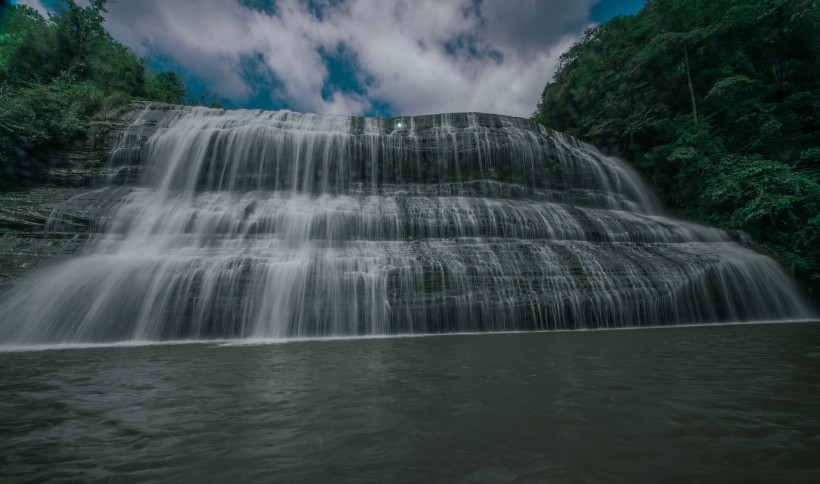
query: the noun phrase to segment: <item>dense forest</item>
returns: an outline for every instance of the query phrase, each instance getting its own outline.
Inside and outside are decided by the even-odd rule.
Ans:
[[[106,0],[92,0],[87,7],[78,6],[73,0],[54,1],[55,11],[48,20],[30,7],[3,3],[0,12],[0,187],[19,188],[40,181],[47,169],[64,163],[60,154],[70,147],[103,142],[106,128],[100,120],[135,99],[147,99],[180,104],[187,99],[186,85],[176,73],[148,70],[146,61],[112,38],[103,27]]]
[[[550,127],[574,135],[610,153],[628,158],[652,183],[673,212],[726,228],[743,230],[768,249],[793,262],[799,276],[811,280],[815,290],[820,282],[820,178],[820,1],[811,0],[650,0],[636,16],[620,17],[586,31],[583,38],[562,56],[553,82],[547,84],[533,119]]]

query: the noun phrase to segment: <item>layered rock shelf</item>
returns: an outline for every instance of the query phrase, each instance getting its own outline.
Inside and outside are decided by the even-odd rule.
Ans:
[[[579,329],[761,320],[809,319],[813,314],[780,266],[774,260],[736,244],[726,232],[665,216],[655,197],[629,166],[571,138],[524,119],[475,113],[388,118],[364,118],[261,111],[233,111],[138,103],[112,131],[112,148],[89,189],[57,188],[32,192],[30,208],[0,211],[0,251],[13,254],[0,269],[13,275],[41,260],[40,253],[68,258],[16,283],[0,304],[0,337],[22,343],[228,338],[281,338],[447,332]]]

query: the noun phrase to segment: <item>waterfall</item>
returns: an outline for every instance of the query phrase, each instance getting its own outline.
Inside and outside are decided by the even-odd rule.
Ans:
[[[3,296],[0,306],[0,343],[81,342],[226,338],[275,338],[457,332],[603,328],[736,321],[807,319],[815,316],[776,261],[733,243],[724,231],[664,216],[656,199],[629,166],[584,144],[524,119],[475,113],[389,118],[364,118],[261,111],[208,109],[153,104],[130,114],[106,165],[107,186],[99,189],[98,200],[104,199],[87,252],[29,277]],[[57,207],[48,222],[52,230],[65,230],[71,215]]]

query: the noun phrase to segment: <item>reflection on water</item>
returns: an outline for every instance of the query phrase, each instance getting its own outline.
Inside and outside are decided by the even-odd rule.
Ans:
[[[593,482],[817,482],[820,478],[820,378],[820,327],[816,324],[776,324],[646,330],[319,341],[251,346],[206,344],[95,348],[0,353],[0,476],[20,481],[187,482],[302,481]]]

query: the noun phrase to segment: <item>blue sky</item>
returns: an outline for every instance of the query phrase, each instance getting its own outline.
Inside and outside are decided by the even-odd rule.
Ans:
[[[559,56],[580,37],[585,27],[604,22],[616,15],[636,13],[645,2],[639,0],[175,0],[119,0],[108,5],[106,26],[114,37],[148,59],[153,67],[181,71],[196,93],[208,91],[228,100],[227,106],[355,115],[407,115],[442,112],[477,111],[529,116],[535,108],[544,85],[552,76]],[[49,0],[19,0],[43,11]]]
[[[603,0],[592,7],[590,15],[590,19],[597,23],[603,23],[618,15],[631,15],[637,13],[643,6],[646,0]]]

